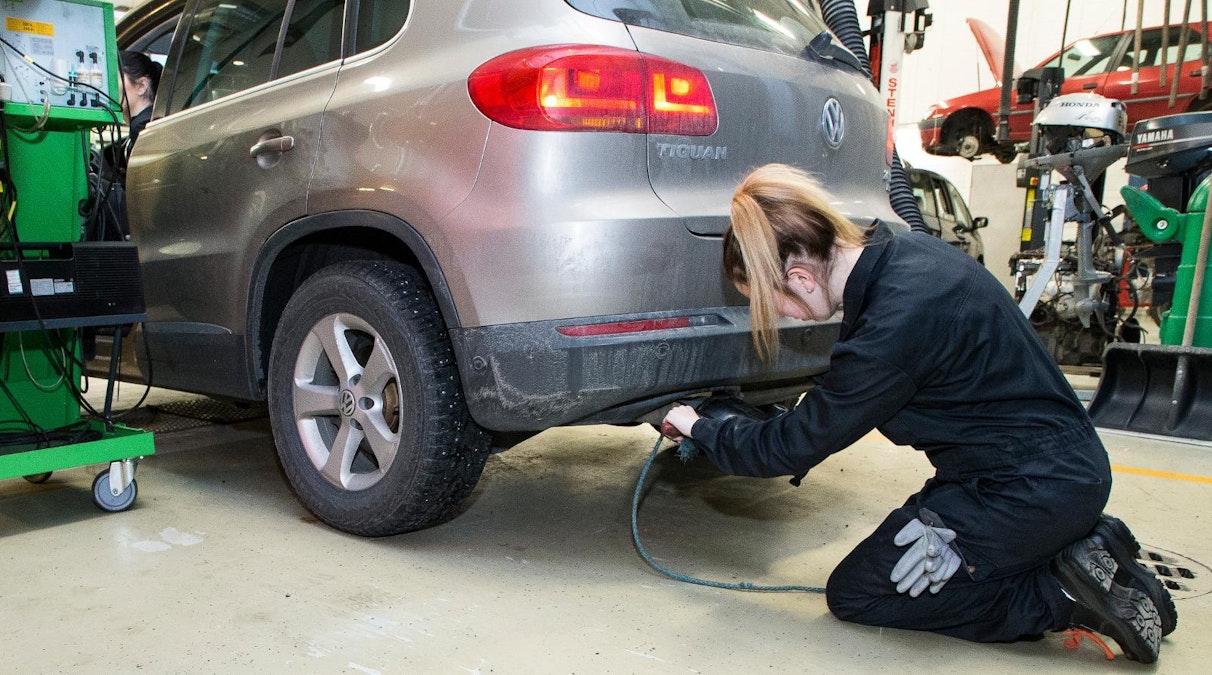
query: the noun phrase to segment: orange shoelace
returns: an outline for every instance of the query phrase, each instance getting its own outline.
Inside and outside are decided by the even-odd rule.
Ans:
[[[1063,643],[1066,648],[1075,650],[1079,648],[1083,639],[1089,639],[1103,650],[1107,660],[1114,660],[1114,655],[1112,651],[1104,641],[1095,633],[1087,629],[1075,626],[1063,632],[1064,635],[1068,636]]]

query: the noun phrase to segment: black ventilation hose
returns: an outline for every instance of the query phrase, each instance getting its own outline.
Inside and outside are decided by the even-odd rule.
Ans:
[[[872,71],[859,22],[857,10],[854,0],[824,0],[821,4],[822,13],[827,25],[842,44],[858,58],[867,77],[872,79]]]
[[[911,230],[933,234],[932,230],[928,227],[921,213],[917,201],[914,196],[907,169],[902,164],[897,151],[894,146],[889,195],[890,203],[894,211],[910,226]]]
[[[822,13],[827,25],[841,43],[858,58],[869,78],[873,78],[870,63],[858,18],[855,0],[822,0],[821,5]],[[907,171],[899,158],[899,154],[894,148],[889,191],[889,201],[895,213],[915,231],[931,232],[922,216],[916,200],[913,194]]]

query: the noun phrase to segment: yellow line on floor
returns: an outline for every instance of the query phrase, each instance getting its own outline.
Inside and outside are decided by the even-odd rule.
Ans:
[[[1124,466],[1112,465],[1112,471],[1117,472],[1168,479],[1212,484],[1212,477],[1184,474]]]

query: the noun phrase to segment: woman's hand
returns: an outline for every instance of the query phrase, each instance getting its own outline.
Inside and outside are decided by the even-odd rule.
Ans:
[[[691,432],[694,424],[700,417],[692,407],[684,405],[675,405],[666,415],[661,425],[661,433],[672,440],[681,442],[684,438],[692,438]]]

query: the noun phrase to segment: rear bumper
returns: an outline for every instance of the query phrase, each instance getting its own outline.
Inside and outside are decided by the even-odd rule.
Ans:
[[[780,329],[782,349],[777,364],[763,365],[752,348],[747,307],[729,307],[696,312],[689,327],[612,335],[569,337],[556,330],[562,326],[612,322],[651,321],[686,315],[663,313],[489,326],[451,331],[468,405],[475,422],[492,431],[536,431],[560,425],[598,423],[623,424],[643,420],[646,415],[686,395],[712,390],[741,391],[755,404],[787,400],[811,387],[809,378],[826,370],[839,324],[787,322]]]

